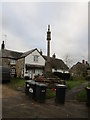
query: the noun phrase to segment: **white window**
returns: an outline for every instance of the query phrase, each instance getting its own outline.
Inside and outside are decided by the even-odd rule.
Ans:
[[[16,60],[12,59],[10,60],[10,64],[16,64]]]
[[[16,71],[13,67],[11,70],[11,74],[15,74],[16,72]]]
[[[38,62],[38,56],[36,54],[34,57],[34,62]]]

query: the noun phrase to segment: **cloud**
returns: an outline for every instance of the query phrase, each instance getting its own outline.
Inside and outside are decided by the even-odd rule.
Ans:
[[[22,39],[18,36],[15,35],[9,31],[5,30],[4,31],[8,36],[7,35],[6,40],[4,36],[3,38],[5,39],[5,48],[8,49],[9,49],[22,52],[28,51],[30,48],[30,46],[23,40],[25,39]],[[3,35],[4,35],[4,34],[3,33]]]
[[[64,53],[65,54],[72,54],[74,56],[79,58],[79,56],[85,52],[83,51],[88,52],[88,14],[87,10],[88,12],[87,4],[73,4],[73,6],[71,6],[67,4],[67,5],[63,7],[65,8],[66,6],[66,11],[64,8],[63,11],[60,11],[63,13],[61,18],[61,15],[59,19],[59,16],[55,26],[56,29],[52,32],[54,32],[53,35],[53,39],[54,39],[52,43],[52,45],[54,49],[52,51],[56,50],[57,55],[62,57]],[[87,57],[85,53],[84,55],[87,60]],[[55,47],[56,46],[58,47]]]

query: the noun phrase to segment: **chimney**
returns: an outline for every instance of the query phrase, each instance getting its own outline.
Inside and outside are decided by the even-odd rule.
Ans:
[[[40,55],[42,55],[42,49],[40,49]]]
[[[86,61],[86,65],[89,65],[88,61]]]
[[[1,47],[1,49],[5,49],[5,45],[3,40],[2,42]]]
[[[55,52],[52,56],[54,58],[56,58]]]
[[[85,64],[85,60],[82,60],[82,64]]]

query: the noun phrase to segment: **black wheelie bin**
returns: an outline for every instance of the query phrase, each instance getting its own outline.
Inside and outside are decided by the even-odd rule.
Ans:
[[[47,85],[43,83],[36,83],[36,101],[40,103],[44,103],[45,101],[46,95],[46,91]]]
[[[29,95],[29,91],[30,85],[28,84],[32,81],[30,80],[26,80],[25,83],[25,94],[28,95]]]
[[[89,106],[90,108],[90,87],[86,87],[85,90],[86,88],[87,100],[87,106]]]
[[[55,98],[56,103],[63,104],[65,103],[65,97],[66,85],[58,84],[56,84],[56,100]]]
[[[29,95],[32,99],[36,100],[36,82],[33,80],[32,79],[29,83]]]

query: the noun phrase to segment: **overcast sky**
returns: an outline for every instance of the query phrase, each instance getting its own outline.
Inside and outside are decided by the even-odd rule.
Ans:
[[[88,3],[76,2],[41,2],[35,3],[27,2],[12,2],[14,3],[9,2],[5,3],[2,4],[2,35],[6,35],[7,35],[6,40],[4,36],[3,36],[3,40],[5,40],[6,45],[6,49],[9,49],[17,51],[26,51],[30,50],[34,48],[38,48],[38,50],[42,49],[44,55],[45,54],[47,53],[46,43],[47,43],[46,39],[47,25],[50,24],[51,26],[51,38],[52,36],[51,43],[51,57],[53,53],[55,53],[57,58],[64,59],[67,54],[76,62],[80,61],[83,59],[87,60],[88,58]],[[2,43],[2,39],[0,39],[0,44]]]

